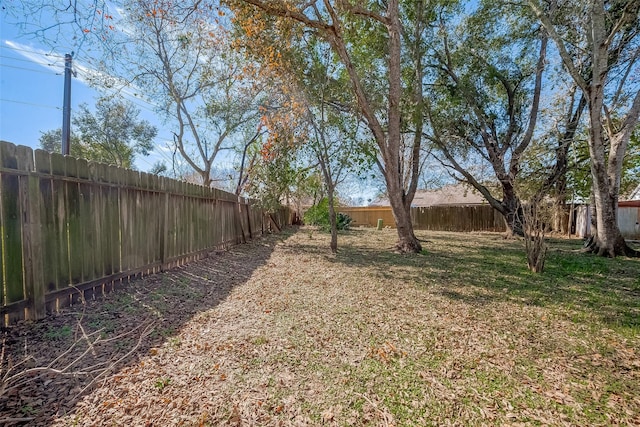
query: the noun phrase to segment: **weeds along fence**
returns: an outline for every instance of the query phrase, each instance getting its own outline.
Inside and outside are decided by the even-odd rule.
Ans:
[[[8,324],[20,319],[41,319],[48,313],[83,297],[88,299],[99,293],[104,293],[133,278],[176,266],[205,256],[213,250],[235,244],[290,223],[290,214],[286,208],[270,215],[232,194],[220,190],[60,155],[0,141],[0,209],[1,255],[0,294],[2,323]]]
[[[414,228],[418,230],[449,231],[463,232],[468,231],[485,231],[502,232],[506,230],[504,219],[500,214],[488,205],[452,205],[448,206],[415,207],[411,207],[411,216]],[[347,207],[342,207],[338,210],[352,217],[354,226],[368,226],[375,227],[378,219],[382,219],[385,226],[395,227],[395,222],[390,207],[361,207],[357,208]]]

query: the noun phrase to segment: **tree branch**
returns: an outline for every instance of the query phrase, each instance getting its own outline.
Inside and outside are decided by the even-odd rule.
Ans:
[[[541,22],[550,38],[554,41],[564,64],[570,74],[578,86],[583,90],[585,94],[588,94],[589,88],[587,83],[576,68],[563,40],[556,30],[549,16],[545,14],[534,0],[528,0],[528,3],[531,9]]]

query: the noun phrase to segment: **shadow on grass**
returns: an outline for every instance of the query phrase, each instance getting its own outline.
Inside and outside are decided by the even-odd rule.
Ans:
[[[8,329],[3,336],[6,344],[3,375],[9,365],[30,356],[31,360],[16,371],[26,368],[46,366],[53,363],[52,368],[59,369],[69,368],[69,372],[77,375],[54,375],[50,372],[39,373],[20,386],[0,395],[0,425],[48,425],[58,416],[72,411],[81,396],[100,380],[116,373],[123,368],[135,365],[155,347],[172,342],[182,327],[198,314],[213,309],[226,299],[234,288],[246,282],[256,270],[267,262],[277,243],[289,237],[296,230],[287,229],[278,235],[269,235],[245,245],[236,246],[227,251],[220,251],[205,259],[132,282],[127,286],[100,299],[66,309],[61,313],[35,323],[23,323]],[[83,334],[89,335],[94,349],[81,356],[89,348]],[[99,376],[100,369],[111,365],[111,369]],[[75,346],[69,354],[64,354],[75,342]]]
[[[581,252],[582,244],[581,240],[550,239],[544,273],[536,274],[528,271],[523,242],[515,240],[506,240],[496,234],[436,233],[420,233],[419,237],[428,239],[422,254],[400,254],[375,246],[375,241],[364,244],[343,244],[334,262],[349,266],[362,266],[373,269],[382,277],[416,284],[445,297],[462,301],[474,306],[482,306],[497,301],[510,301],[520,304],[548,307],[556,307],[575,321],[580,321],[587,317],[594,317],[609,327],[627,329],[632,333],[640,332],[640,260],[625,258],[608,259]]]

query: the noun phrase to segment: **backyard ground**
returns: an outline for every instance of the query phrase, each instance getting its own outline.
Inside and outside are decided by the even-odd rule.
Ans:
[[[329,254],[328,235],[302,228],[241,245],[170,272],[147,277],[103,299],[76,306],[40,323],[20,325],[5,331],[4,375],[8,364],[34,356],[10,375],[30,367],[29,381],[0,394],[0,423],[61,426],[92,425],[164,426],[175,425],[290,426],[591,425],[640,425],[640,260],[599,258],[580,252],[580,240],[552,240],[544,275],[528,273],[522,241],[503,240],[501,234],[418,232],[425,249],[422,254],[404,255],[391,252],[396,235],[394,230],[355,229],[339,236],[339,254]],[[54,360],[75,342],[76,347]]]

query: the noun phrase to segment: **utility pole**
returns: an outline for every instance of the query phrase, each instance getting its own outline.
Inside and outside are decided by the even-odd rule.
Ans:
[[[70,54],[65,54],[64,90],[63,99],[63,112],[62,135],[62,142],[61,146],[63,155],[68,155],[70,151],[70,137],[71,101],[71,88],[72,66],[72,60],[73,52]]]

